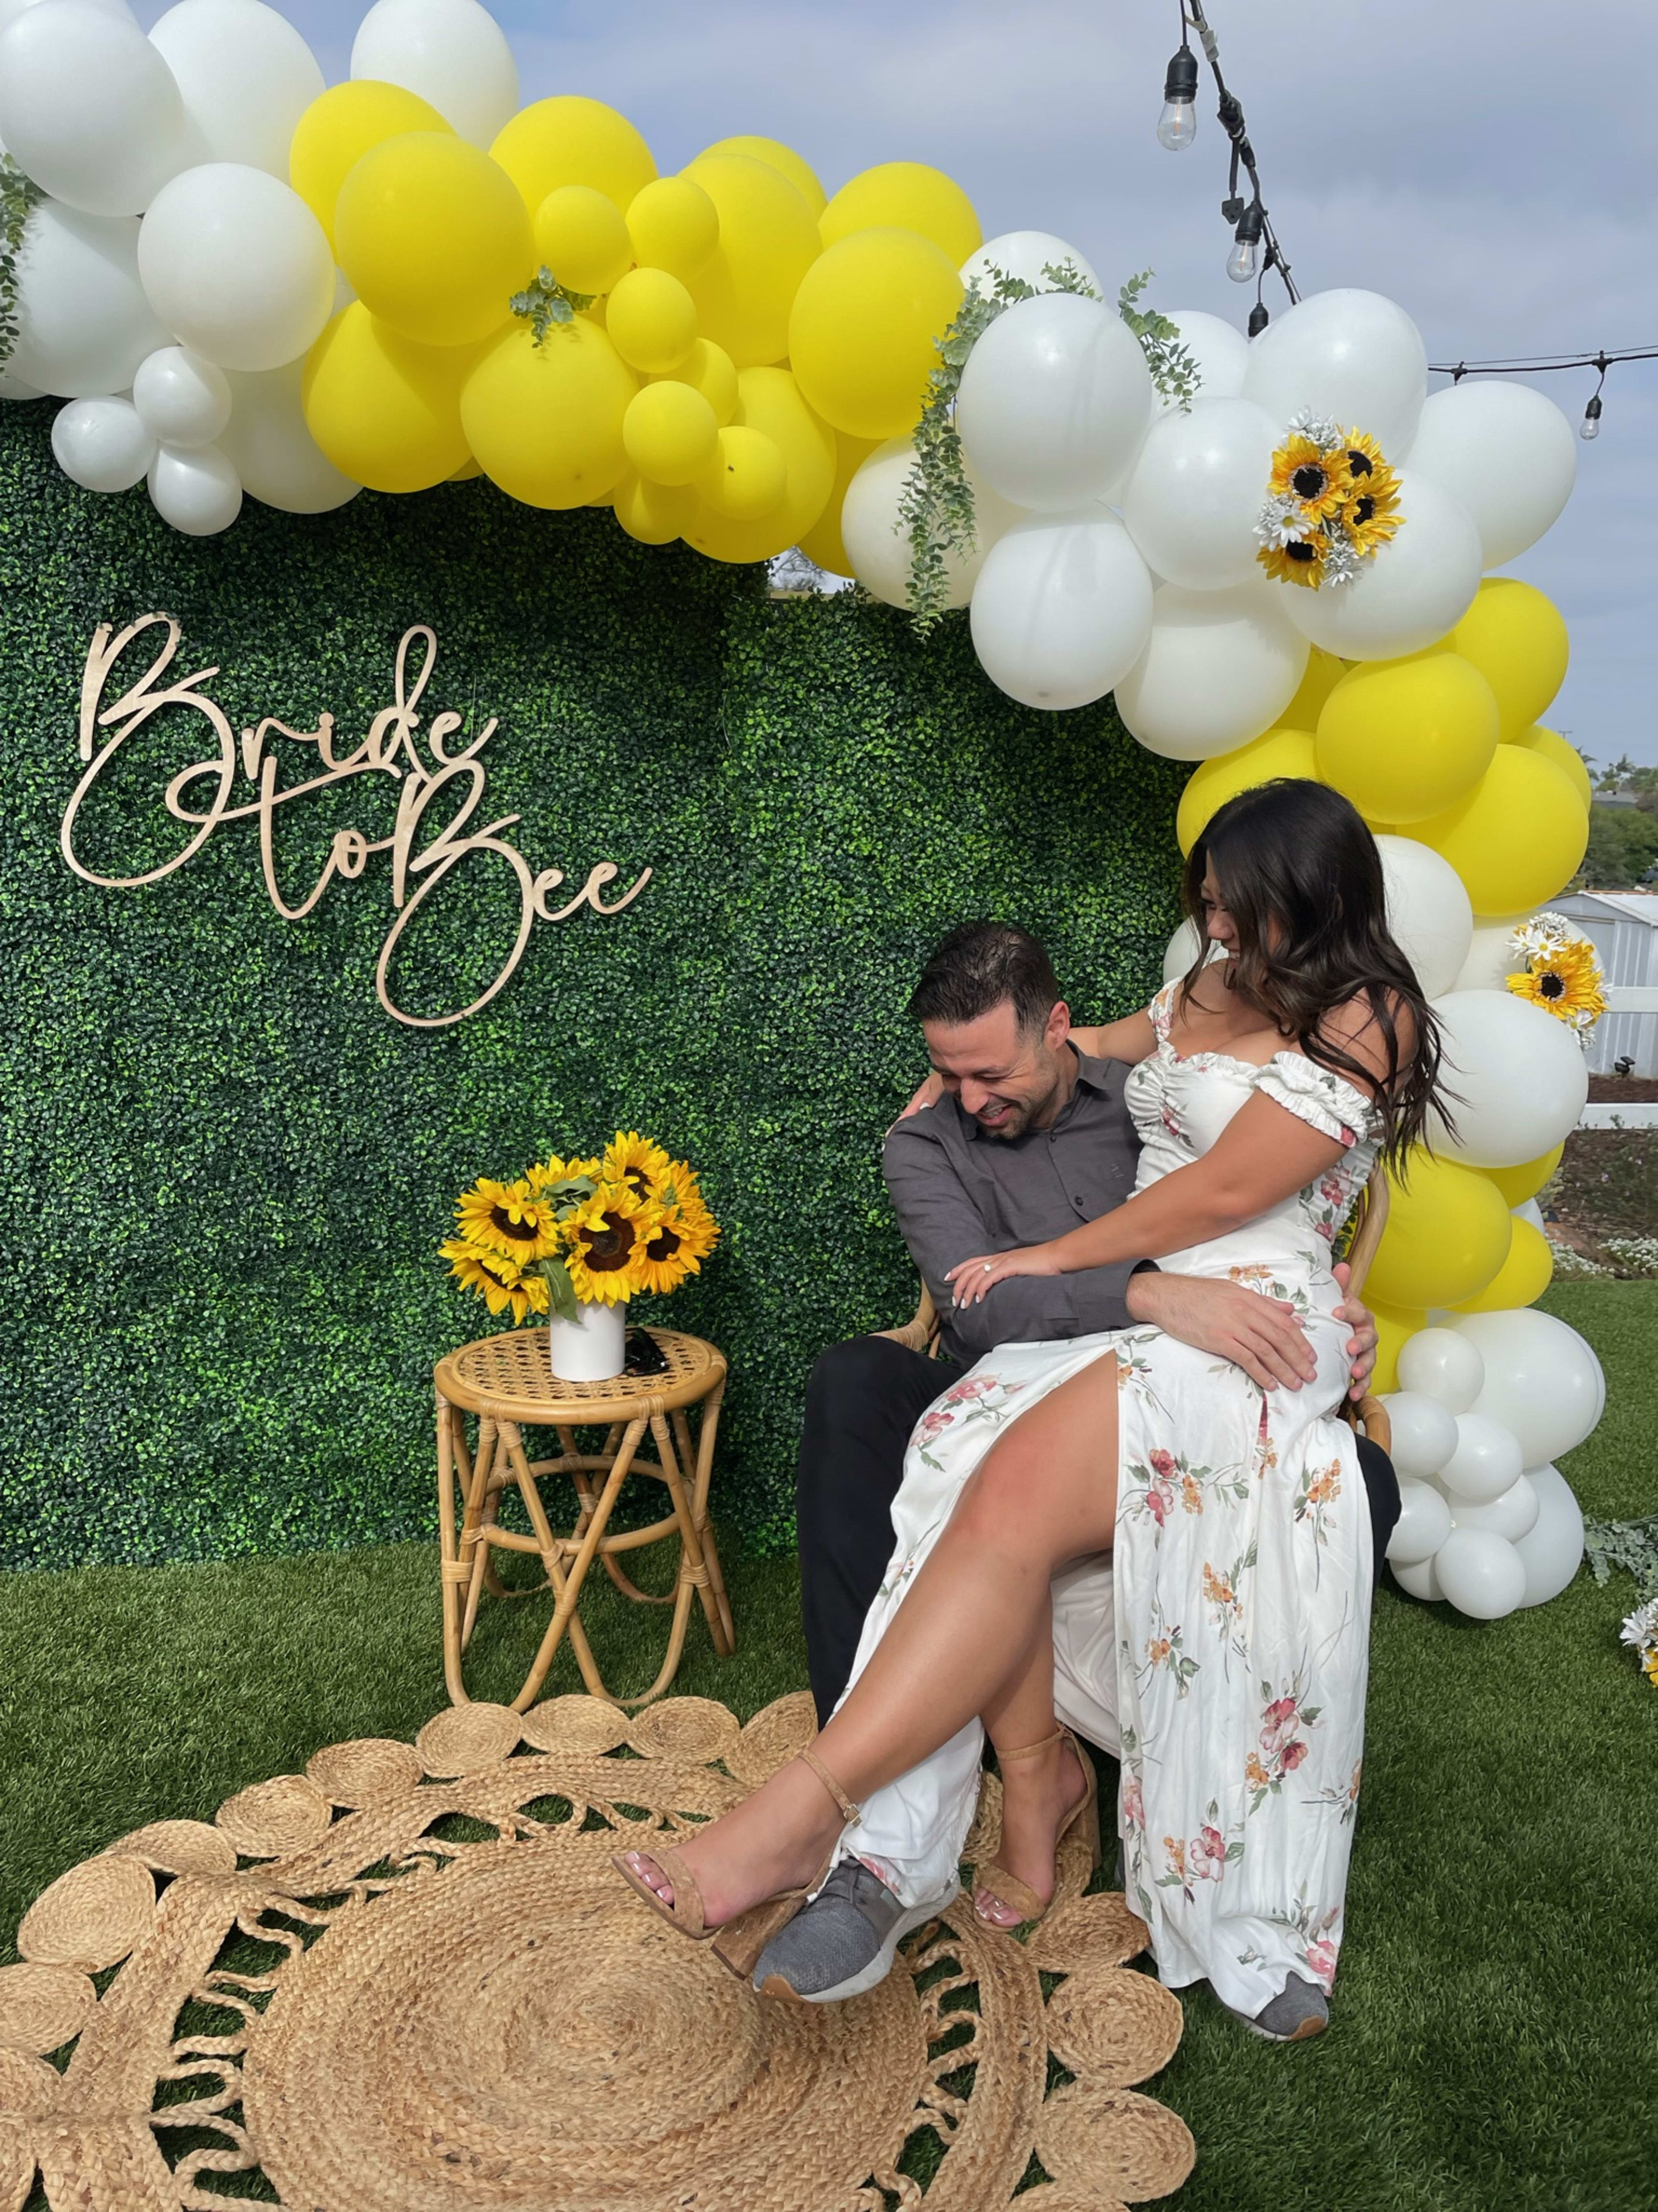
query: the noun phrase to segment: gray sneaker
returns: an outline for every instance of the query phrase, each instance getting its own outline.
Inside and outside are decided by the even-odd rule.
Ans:
[[[943,1895],[908,1909],[871,1869],[856,1860],[845,1860],[835,1868],[816,1898],[786,1924],[761,1953],[752,1977],[753,1986],[760,1994],[818,2003],[835,2002],[865,1992],[886,1978],[902,1938],[944,1909],[959,1892],[957,1884]]]
[[[1252,2032],[1269,2040],[1287,2041],[1307,2039],[1321,2033],[1328,2025],[1329,2010],[1327,1999],[1322,1988],[1298,1975],[1290,1975],[1284,1990],[1252,2018],[1239,2012],[1234,2014]]]

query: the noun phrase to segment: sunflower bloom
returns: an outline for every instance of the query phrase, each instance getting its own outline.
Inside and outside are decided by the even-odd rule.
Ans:
[[[1592,945],[1585,940],[1569,940],[1534,955],[1525,969],[1506,978],[1509,991],[1551,1013],[1580,1030],[1592,1025],[1606,1010],[1600,965]]]
[[[1259,563],[1273,580],[1293,583],[1316,590],[1322,581],[1328,549],[1321,532],[1308,538],[1291,539],[1288,543],[1262,546],[1255,556]]]
[[[1309,532],[1336,515],[1349,495],[1348,452],[1344,447],[1327,451],[1304,433],[1291,435],[1274,454],[1269,485],[1270,495],[1285,500],[1294,499]]]
[[[656,1231],[661,1218],[661,1208],[640,1198],[628,1183],[605,1183],[565,1222],[564,1261],[577,1298],[587,1303],[617,1304],[624,1302],[641,1286],[637,1270],[643,1247]]]
[[[641,1289],[666,1295],[677,1289],[689,1275],[700,1272],[701,1261],[711,1253],[721,1232],[701,1197],[694,1173],[683,1163],[673,1163],[664,1180],[668,1198],[655,1231],[641,1248],[637,1270]]]
[[[525,1266],[531,1260],[552,1255],[559,1249],[558,1223],[554,1210],[538,1197],[526,1177],[507,1185],[483,1176],[459,1199],[456,1210],[461,1237],[474,1246]]]
[[[599,1173],[606,1182],[627,1182],[641,1200],[659,1200],[662,1198],[664,1182],[673,1164],[664,1148],[635,1132],[618,1132],[604,1153]]]
[[[548,1285],[539,1275],[525,1275],[513,1260],[457,1238],[446,1241],[440,1248],[440,1255],[451,1262],[451,1273],[459,1282],[484,1298],[491,1316],[496,1317],[510,1309],[514,1322],[520,1324],[529,1314],[545,1314],[549,1303]]]

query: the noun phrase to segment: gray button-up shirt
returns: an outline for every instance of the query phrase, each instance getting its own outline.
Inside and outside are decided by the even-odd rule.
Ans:
[[[954,1310],[946,1272],[965,1258],[1051,1240],[1121,1206],[1133,1189],[1140,1147],[1122,1097],[1127,1066],[1078,1053],[1078,1073],[1071,1097],[1052,1127],[1009,1139],[987,1135],[950,1096],[896,1124],[884,1142],[884,1172],[902,1232],[941,1316],[943,1352],[968,1364],[999,1343],[1068,1339],[1131,1325],[1125,1301],[1129,1278],[1144,1261],[1130,1261],[1072,1274],[1007,1279],[995,1285],[984,1300],[962,1311]]]

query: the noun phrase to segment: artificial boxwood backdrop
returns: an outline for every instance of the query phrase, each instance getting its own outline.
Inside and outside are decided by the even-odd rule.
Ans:
[[[732,1363],[715,1510],[756,1547],[786,1544],[798,1413],[811,1361],[826,1342],[908,1317],[915,1288],[879,1179],[879,1136],[923,1065],[903,1002],[926,950],[963,917],[1017,918],[1045,937],[1080,1012],[1096,1018],[1145,1000],[1175,913],[1174,806],[1184,774],[1130,742],[1108,707],[1054,716],[1023,710],[989,686],[957,616],[922,644],[903,617],[853,595],[774,602],[760,574],[631,543],[607,514],[539,514],[477,481],[299,519],[251,504],[225,537],[193,542],[160,523],[141,489],[116,500],[82,495],[55,467],[46,404],[0,408],[0,1146],[8,1167],[0,1257],[5,1319],[0,1414],[0,1557],[15,1566],[185,1559],[397,1538],[434,1525],[430,1370],[438,1355],[494,1325],[434,1257],[463,1185],[638,1126],[698,1165],[726,1237],[703,1275],[653,1315],[718,1340]],[[405,1028],[376,1003],[374,968],[394,913],[385,854],[291,924],[265,898],[255,821],[223,823],[186,867],[137,890],[96,888],[65,867],[58,830],[75,781],[82,672],[95,627],[171,613],[184,635],[169,680],[196,672],[238,731],[269,714],[302,732],[332,710],[343,758],[390,701],[396,644],[413,623],[435,629],[439,659],[422,711],[500,717],[477,829],[505,814],[531,868],[562,867],[574,890],[597,860],[654,876],[625,914],[537,925],[519,969],[489,1006],[453,1028]],[[184,834],[162,805],[168,779],[216,749],[202,714],[174,707],[132,738],[88,799],[77,849],[100,873],[134,874],[177,850]],[[456,871],[417,918],[402,1000],[414,1012],[465,1004],[501,966],[516,927],[517,894],[503,863],[478,856]],[[389,834],[398,784],[375,775],[303,799],[277,816],[276,865],[290,902],[311,886],[340,827]],[[142,673],[161,632],[131,647],[105,703]],[[278,737],[284,785],[317,769]]]

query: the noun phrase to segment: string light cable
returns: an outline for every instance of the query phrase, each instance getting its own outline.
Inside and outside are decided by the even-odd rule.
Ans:
[[[1449,375],[1455,385],[1466,377],[1485,375],[1509,376],[1593,368],[1598,372],[1598,381],[1587,404],[1579,434],[1587,442],[1599,436],[1602,413],[1602,390],[1609,367],[1619,362],[1658,359],[1658,346],[1581,353],[1528,356],[1430,364],[1430,372]]]

